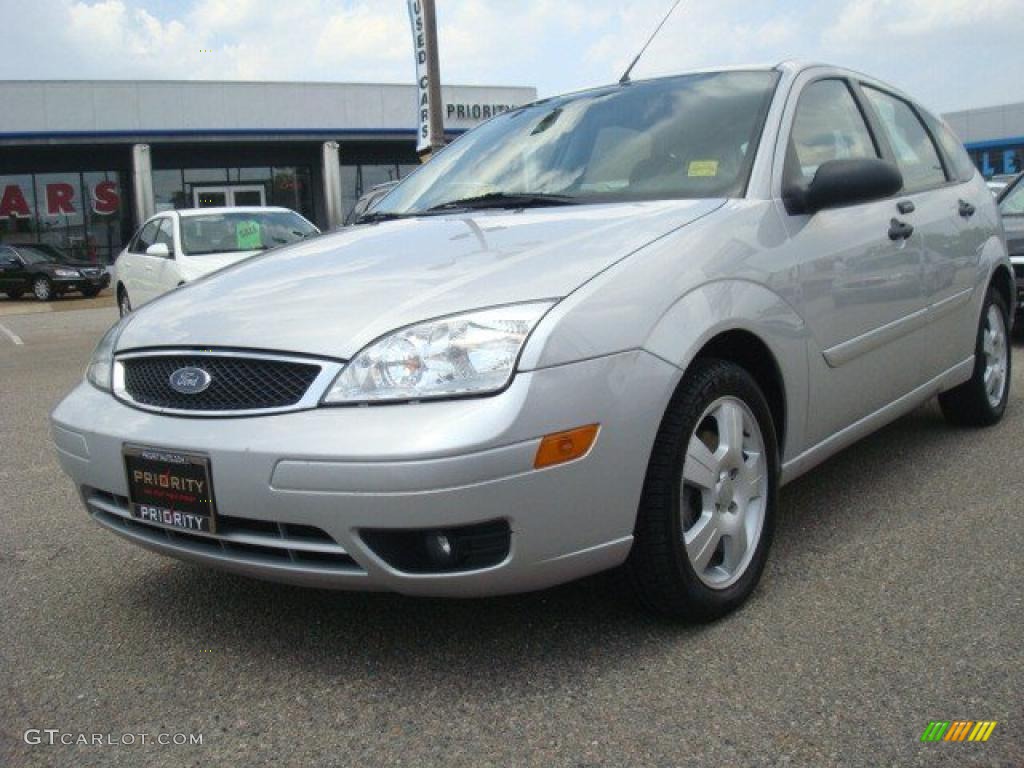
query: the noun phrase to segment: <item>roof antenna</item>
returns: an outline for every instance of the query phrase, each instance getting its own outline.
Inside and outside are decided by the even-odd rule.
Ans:
[[[632,70],[638,62],[648,47],[674,12],[682,0],[675,0],[668,12],[657,27],[623,74],[619,81],[620,86],[630,82],[630,74]]]

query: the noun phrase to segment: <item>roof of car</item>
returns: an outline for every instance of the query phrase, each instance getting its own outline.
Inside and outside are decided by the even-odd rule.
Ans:
[[[763,63],[706,67],[686,70],[643,78],[632,78],[626,83],[610,83],[545,97],[531,103],[521,105],[519,109],[534,107],[557,99],[609,92],[628,84],[652,83],[664,80],[695,75],[736,72],[777,72],[791,79],[809,70],[820,69],[831,71],[842,76],[859,79],[866,83],[873,84],[901,97],[918,103],[899,88],[876,78],[866,73],[821,61],[808,60],[787,59],[774,63]]]
[[[214,207],[192,208],[176,209],[168,212],[175,213],[184,217],[224,213],[247,213],[270,212],[278,213],[285,212],[295,212],[288,208],[271,206],[235,206],[233,207]]]

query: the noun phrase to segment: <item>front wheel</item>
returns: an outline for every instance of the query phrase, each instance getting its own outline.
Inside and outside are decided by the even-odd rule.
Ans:
[[[1011,357],[1008,331],[1009,325],[1009,310],[1001,294],[995,288],[990,288],[983,306],[976,342],[974,371],[971,379],[956,388],[939,395],[940,409],[949,423],[964,426],[990,426],[999,422],[1005,412],[1008,400],[1011,377]]]
[[[41,301],[50,301],[53,297],[53,288],[50,280],[45,277],[39,276],[33,282],[33,293],[36,298]]]
[[[637,518],[634,544],[626,566],[640,601],[656,611],[696,623],[713,620],[740,606],[752,593],[762,574],[773,533],[778,480],[778,452],[774,427],[768,404],[754,379],[742,368],[725,360],[696,360],[674,395],[661,424],[649,464]]]

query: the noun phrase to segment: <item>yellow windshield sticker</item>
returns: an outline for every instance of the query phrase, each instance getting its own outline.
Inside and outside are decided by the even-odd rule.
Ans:
[[[236,224],[236,247],[240,250],[250,250],[259,249],[263,247],[259,222],[254,221],[243,221]]]
[[[690,162],[688,168],[688,176],[693,177],[713,177],[717,176],[719,163],[717,160],[696,160]]]

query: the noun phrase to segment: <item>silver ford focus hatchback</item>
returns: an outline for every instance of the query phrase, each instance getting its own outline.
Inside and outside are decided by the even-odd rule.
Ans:
[[[175,291],[130,314],[100,341],[83,382],[53,411],[53,434],[60,460],[95,521],[140,546],[243,574],[316,587],[389,590],[416,595],[473,596],[534,590],[621,565],[648,607],[692,621],[712,620],[742,603],[760,579],[772,538],[779,488],[859,438],[937,395],[946,418],[955,424],[992,425],[1002,417],[1008,397],[1014,280],[995,203],[962,147],[944,123],[898,90],[863,75],[826,66],[786,63],[776,67],[703,72],[600,88],[541,101],[494,118],[456,141],[388,194],[356,227],[259,256]]]

